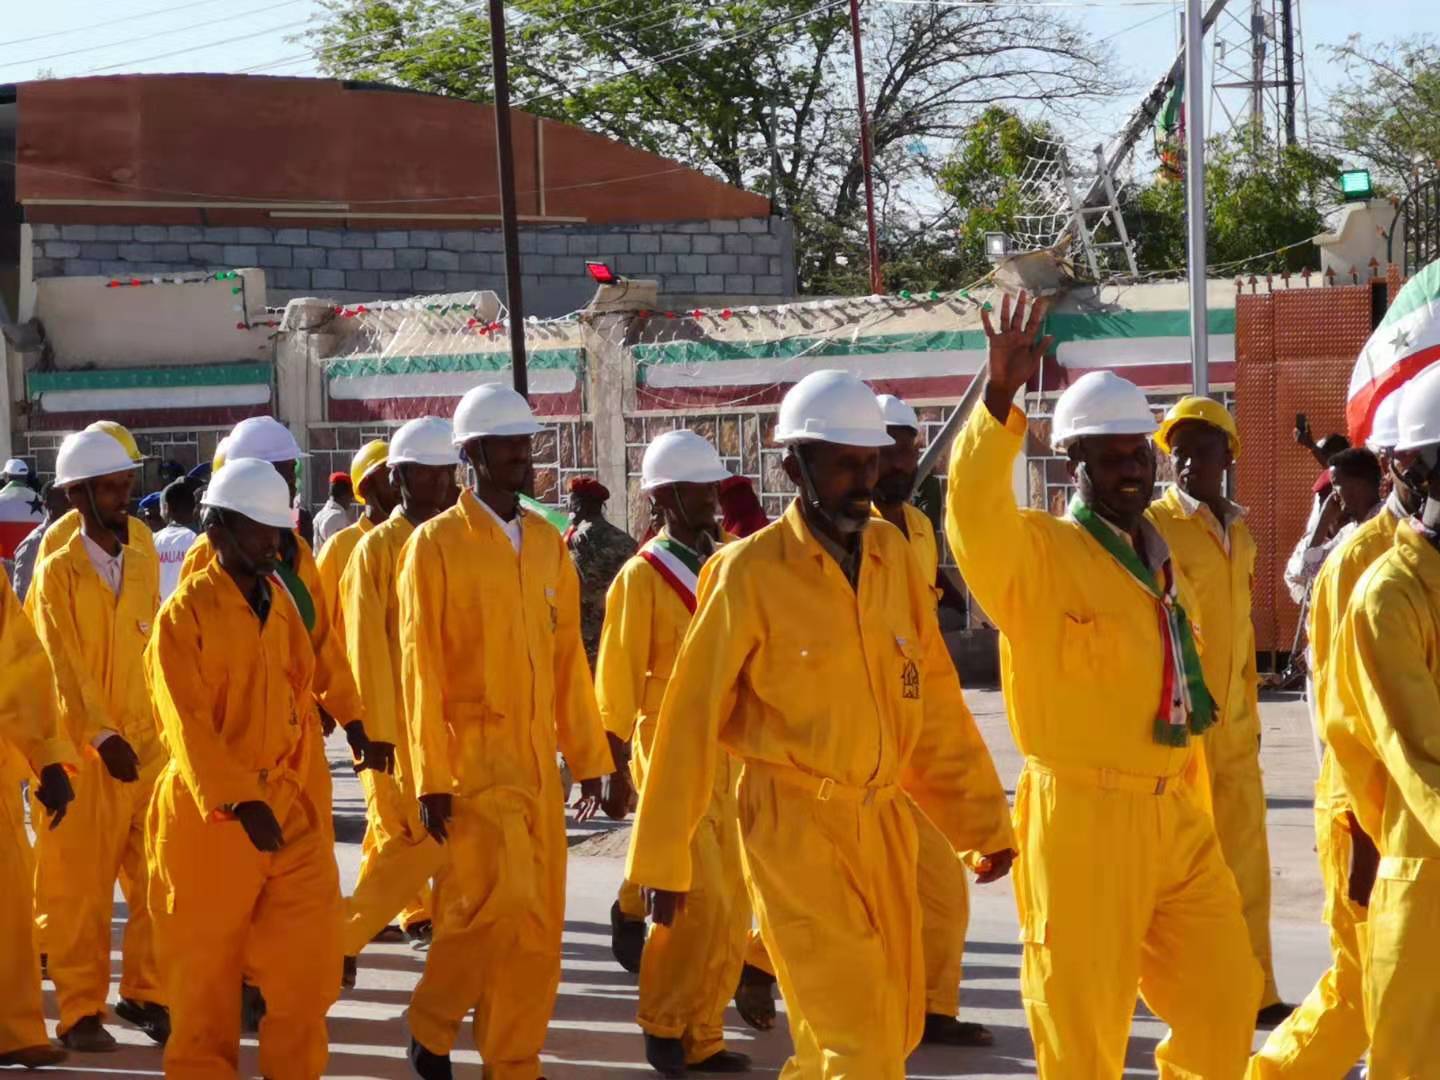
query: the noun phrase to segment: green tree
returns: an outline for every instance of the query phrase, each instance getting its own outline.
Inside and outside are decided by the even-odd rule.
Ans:
[[[1208,263],[1230,272],[1265,273],[1319,268],[1318,249],[1305,241],[1325,230],[1325,212],[1339,202],[1336,159],[1299,145],[1280,147],[1261,132],[1239,129],[1211,140],[1207,149],[1206,183]],[[1123,208],[1126,225],[1137,246],[1137,262],[1143,272],[1182,269],[1186,266],[1185,192],[1183,183],[1162,176],[1129,195]]]
[[[1328,51],[1342,72],[1343,81],[1330,95],[1326,120],[1319,137],[1328,149],[1372,167],[1385,185],[1403,193],[1419,181],[1440,174],[1440,78],[1440,45],[1434,37],[1421,36],[1370,45],[1357,35]]]
[[[765,193],[794,220],[802,287],[812,292],[866,289],[863,169],[860,160],[847,7],[839,0],[513,0],[508,6],[512,102],[517,108],[576,124],[708,172],[738,186]],[[934,232],[950,210],[936,205],[938,159],[929,152],[962,137],[986,107],[1042,105],[1059,116],[1074,113],[1120,89],[1106,50],[1065,15],[938,3],[869,5],[865,8],[867,81],[881,234],[887,263],[901,269],[944,249]],[[441,94],[485,101],[491,94],[488,27],[477,6],[437,0],[324,0],[327,14],[318,32],[317,58],[331,75],[388,82]]]

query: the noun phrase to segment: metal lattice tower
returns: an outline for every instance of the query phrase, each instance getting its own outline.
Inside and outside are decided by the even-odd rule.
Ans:
[[[1305,64],[1300,0],[1231,0],[1212,28],[1212,52],[1210,134],[1221,134],[1248,124],[1259,125],[1279,146],[1309,141],[1309,117],[1304,75]]]

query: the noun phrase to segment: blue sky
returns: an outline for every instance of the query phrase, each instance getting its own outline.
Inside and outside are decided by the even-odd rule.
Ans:
[[[302,46],[290,41],[321,8],[311,0],[7,0],[5,19],[0,24],[0,82],[24,81],[46,70],[60,76],[126,72],[204,71],[236,72],[258,67],[266,73],[290,75],[315,74]],[[1433,0],[1378,0],[1367,5],[1350,0],[1296,0],[1302,9],[1311,110],[1320,105],[1335,72],[1321,46],[1338,43],[1357,31],[1371,38],[1440,34],[1440,4]],[[1122,70],[1140,87],[1150,85],[1176,47],[1179,4],[1165,0],[1089,0],[1070,11],[1098,36],[1109,37]],[[1095,114],[1093,134],[1108,134],[1128,112],[1134,99],[1126,95]],[[1248,9],[1249,0],[1230,0],[1233,7]]]

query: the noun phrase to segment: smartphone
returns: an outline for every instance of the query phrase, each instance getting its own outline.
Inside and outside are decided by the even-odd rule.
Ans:
[[[1303,413],[1297,413],[1295,419],[1295,429],[1302,435],[1308,435],[1309,431],[1309,427],[1307,415]]]

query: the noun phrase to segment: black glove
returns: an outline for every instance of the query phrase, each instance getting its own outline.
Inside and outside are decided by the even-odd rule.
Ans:
[[[96,749],[109,774],[115,779],[123,783],[133,783],[139,779],[139,759],[132,747],[123,737],[117,734],[106,738]]]
[[[266,802],[257,800],[236,804],[231,811],[244,829],[253,846],[262,853],[272,853],[278,851],[284,844],[283,830]]]
[[[321,722],[322,735],[327,738],[332,734],[337,725],[336,720],[317,701],[316,706]]]
[[[35,789],[35,798],[43,806],[50,816],[50,828],[54,829],[64,818],[67,812],[69,803],[73,801],[75,795],[67,773],[63,765],[57,763],[44,766],[40,772],[38,785]]]
[[[1375,843],[1361,827],[1352,813],[1347,813],[1352,842],[1351,865],[1348,880],[1347,894],[1351,902],[1361,907],[1368,907],[1379,868],[1380,856]]]
[[[453,797],[449,794],[429,794],[419,796],[421,822],[426,830],[437,843],[444,844],[448,838],[447,824],[453,814]]]
[[[362,721],[353,721],[345,725],[344,731],[354,759],[353,768],[357,774],[366,769],[387,773],[394,773],[395,747],[392,743],[373,742],[368,738]]]

